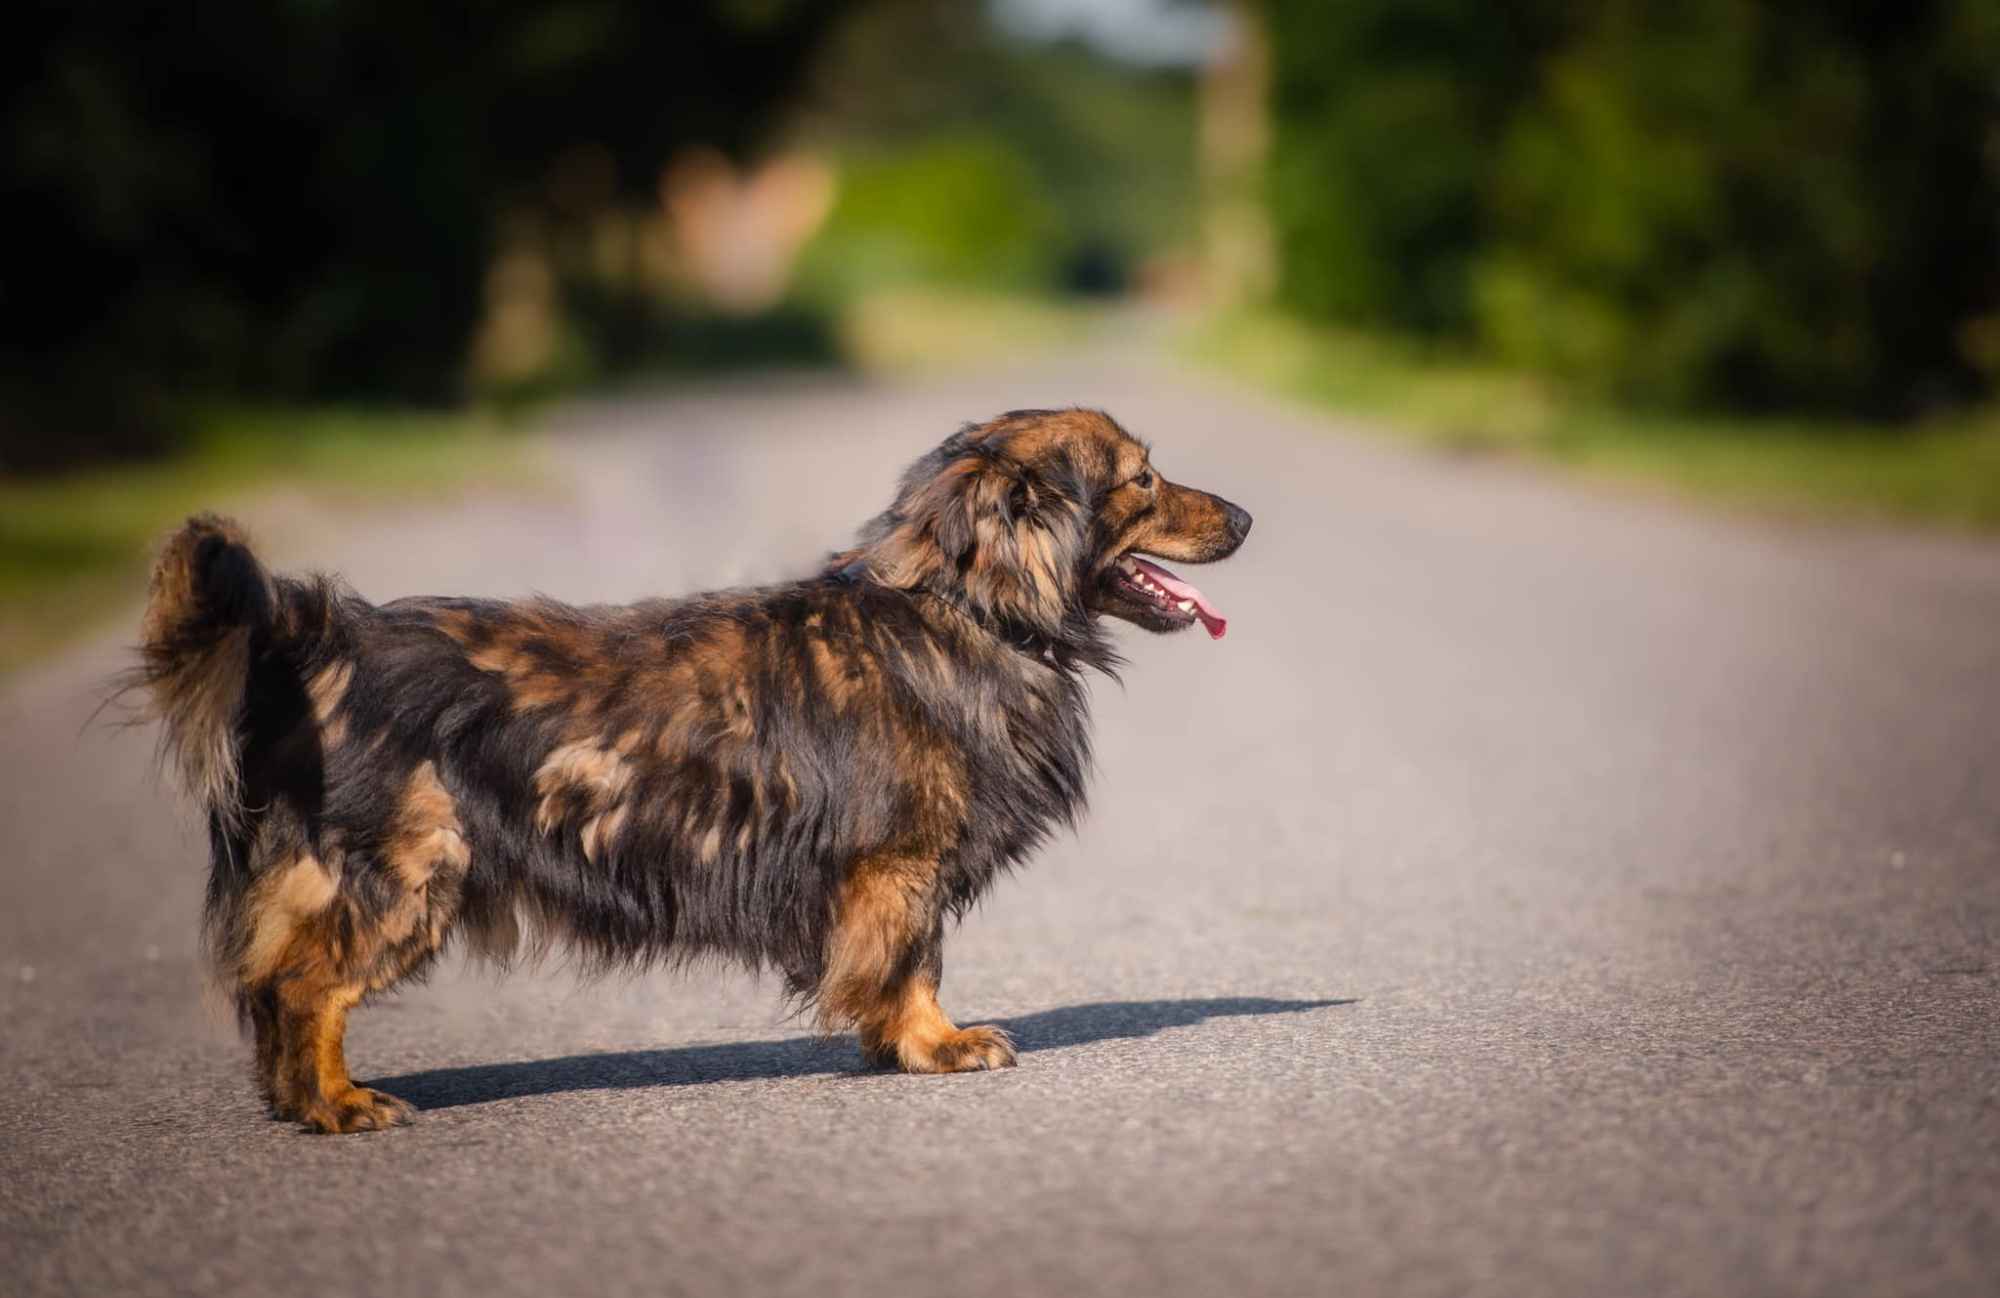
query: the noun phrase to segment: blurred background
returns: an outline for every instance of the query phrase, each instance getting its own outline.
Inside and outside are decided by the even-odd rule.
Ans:
[[[2000,1264],[2000,41],[1998,0],[16,0],[0,64],[0,1073],[0,1294],[629,1295],[1582,1295],[1993,1295]],[[1020,1070],[952,1079],[872,1074],[733,968],[577,982],[561,961],[502,980],[461,959],[354,1018],[355,1075],[425,1109],[409,1131],[322,1143],[266,1121],[229,1024],[200,1006],[203,829],[152,777],[155,731],[110,725],[154,538],[193,508],[235,513],[278,571],[334,570],[371,600],[421,593],[620,601],[802,574],[884,504],[896,471],[967,418],[1072,402],[1104,406],[1157,445],[1160,470],[1243,503],[1258,521],[1242,553],[1198,578],[1231,623],[1226,641],[1116,631],[1125,683],[1095,682],[1092,813],[974,911],[950,941],[944,999],[959,1022],[1001,1022],[1021,1040]]]
[[[8,236],[0,268],[0,665],[47,647],[128,584],[145,537],[190,504],[289,477],[374,489],[495,472],[525,415],[561,395],[773,365],[883,373],[1114,344],[1368,417],[1369,427],[1458,451],[1517,452],[1766,509],[2000,526],[2000,424],[1988,403],[2000,368],[2000,5],[1990,0],[1639,0],[1491,5],[1469,0],[521,0],[397,5],[355,0],[225,0],[198,6],[31,2],[15,10],[0,115]]]

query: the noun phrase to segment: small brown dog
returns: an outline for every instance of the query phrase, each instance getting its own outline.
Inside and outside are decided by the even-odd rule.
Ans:
[[[165,724],[164,746],[209,818],[213,853],[206,916],[215,964],[255,1039],[257,1079],[275,1114],[330,1133],[387,1127],[410,1117],[408,1104],[351,1082],[342,1052],[345,1016],[356,1003],[426,969],[453,939],[499,962],[561,946],[590,968],[639,967],[716,954],[776,970],[827,1029],[854,1024],[869,1061],[921,1073],[1011,1066],[1013,1045],[997,1028],[955,1026],[937,1003],[945,924],[1082,807],[1090,751],[1084,669],[1117,665],[1098,621],[1105,614],[1160,632],[1226,625],[1200,592],[1140,555],[1200,563],[1232,554],[1252,522],[1235,504],[1158,477],[1143,446],[1101,412],[1017,411],[955,434],[906,472],[895,502],[817,576],[791,584],[613,608],[424,597],[374,606],[329,580],[272,577],[229,522],[196,517],[167,542],[154,575],[138,678]]]

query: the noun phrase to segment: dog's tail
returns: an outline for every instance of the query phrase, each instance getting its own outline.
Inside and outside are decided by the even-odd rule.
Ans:
[[[273,628],[275,593],[271,576],[250,549],[239,527],[228,519],[206,514],[193,517],[166,540],[155,565],[142,625],[141,662],[131,680],[149,696],[149,714],[163,722],[162,752],[171,759],[185,791],[224,824],[239,823],[243,814],[238,736],[253,653]]]

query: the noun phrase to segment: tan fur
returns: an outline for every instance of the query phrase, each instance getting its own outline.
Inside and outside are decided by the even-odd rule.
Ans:
[[[822,696],[834,704],[837,709],[846,709],[858,698],[867,698],[880,673],[872,655],[858,645],[829,643],[824,637],[814,637],[810,644],[816,683]]]
[[[917,973],[907,980],[896,995],[882,1006],[882,1017],[862,1023],[860,1032],[863,1055],[879,1066],[895,1067],[911,1073],[943,1073],[1011,1068],[1017,1061],[1012,1039],[1004,1030],[988,1025],[960,1028],[945,1014],[937,999],[937,983],[926,975]]]
[[[240,627],[224,634],[211,649],[155,688],[155,717],[164,723],[164,734],[185,792],[200,805],[234,821],[240,818],[240,776],[233,720],[240,707],[249,667],[250,630]]]
[[[782,806],[788,811],[796,808],[799,803],[798,786],[787,759],[780,753],[775,764],[775,773],[779,782],[782,794]]]
[[[934,863],[912,858],[888,858],[860,863],[851,873],[842,890],[834,929],[829,938],[817,1007],[822,1026],[828,1030],[882,1016],[881,1004],[894,975],[893,963],[910,945],[927,919],[919,913],[919,903],[936,871]]]
[[[532,656],[508,645],[494,645],[471,654],[468,660],[477,668],[500,676],[506,681],[515,709],[525,711],[560,704],[569,695],[569,686],[561,677],[542,668]]]
[[[298,978],[281,985],[277,994],[278,1008],[269,1045],[260,1041],[259,1056],[271,1058],[273,1070],[266,1087],[279,1111],[322,1133],[339,1133],[384,1129],[408,1122],[415,1113],[406,1102],[352,1083],[344,1058],[344,1036],[347,1014],[361,998],[361,988],[313,978]]]
[[[534,785],[540,800],[535,821],[539,832],[552,833],[568,819],[586,820],[613,810],[631,782],[632,769],[618,749],[591,739],[566,744],[552,751],[535,774]],[[636,732],[627,732],[636,739]]]
[[[671,761],[686,753],[696,741],[696,728],[702,720],[704,709],[699,693],[692,685],[692,672],[684,664],[662,673],[655,691],[660,700],[653,746],[659,756]]]
[[[278,976],[305,928],[314,922],[333,904],[338,892],[339,878],[316,857],[308,853],[266,872],[253,884],[245,903],[249,937],[237,960],[236,977],[242,983],[252,985],[266,982]]]
[[[481,639],[476,621],[459,610],[445,610],[434,619],[439,630],[465,648],[470,665],[503,679],[515,709],[525,711],[566,704],[588,682],[568,667],[579,665],[586,676],[596,665],[574,623],[555,607],[538,602],[524,607],[505,633],[489,641]]]
[[[1129,524],[1118,530],[1112,555],[1134,549],[1169,560],[1205,561],[1228,532],[1228,520],[1221,501],[1210,495],[1157,478],[1150,495],[1135,487],[1125,487],[1118,494],[1132,498],[1129,504],[1121,500],[1120,504],[1131,511]],[[1153,506],[1149,512],[1143,509],[1148,502]]]
[[[1005,1031],[988,1026],[958,1029],[937,1002],[935,976],[926,969],[903,967],[917,937],[936,920],[926,903],[936,873],[934,860],[894,856],[863,861],[852,871],[841,893],[835,927],[830,935],[817,1002],[820,1024],[828,1032],[850,1023],[858,1028],[864,1053],[872,1062],[921,1073],[969,1071],[1013,1066],[1016,1054]]]
[[[452,798],[439,779],[435,763],[427,760],[414,768],[406,788],[403,803],[390,832],[386,847],[386,858],[412,892],[425,888],[440,868],[462,873],[470,863],[470,850]]]
[[[611,849],[629,816],[630,808],[628,804],[621,804],[606,812],[592,817],[585,822],[580,832],[581,841],[586,858],[593,863]]]
[[[235,730],[249,670],[251,628],[229,627],[205,642],[197,637],[205,623],[192,565],[198,549],[210,536],[241,544],[244,536],[234,523],[210,514],[191,519],[164,542],[153,569],[141,633],[150,718],[163,722],[162,744],[183,789],[195,802],[233,824],[241,820],[239,759]]]
[[[351,661],[341,661],[327,667],[312,678],[307,687],[308,696],[312,704],[315,718],[321,729],[321,742],[325,751],[337,748],[345,742],[347,728],[345,718],[339,711],[353,677],[354,665]]]
[[[898,505],[905,516],[881,538],[857,554],[882,583],[904,589],[918,589],[942,581],[954,583],[976,610],[1051,631],[1059,627],[1074,594],[1076,575],[1070,566],[1088,525],[1079,506],[1056,507],[1033,488],[1021,466],[1053,444],[1049,430],[1037,425],[1010,431],[1005,425],[988,431],[981,440],[997,448],[993,460],[967,458],[952,462]],[[1088,439],[1100,436],[1094,416],[1064,414],[1053,422],[1064,435]]]
[[[384,857],[405,889],[400,899],[381,919],[379,936],[383,944],[396,947],[421,932],[423,950],[438,948],[453,916],[451,902],[472,856],[453,798],[439,779],[434,762],[424,761],[412,772],[384,845]]]

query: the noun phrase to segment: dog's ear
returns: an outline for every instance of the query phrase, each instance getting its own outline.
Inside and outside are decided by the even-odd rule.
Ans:
[[[841,557],[850,562],[861,561],[875,580],[900,589],[928,588],[959,596],[977,612],[1054,634],[1079,602],[1080,578],[1087,527],[1082,504],[1037,478],[1030,469],[986,447],[955,437],[910,469],[896,504],[864,532],[860,548]]]

